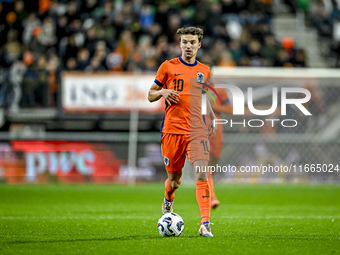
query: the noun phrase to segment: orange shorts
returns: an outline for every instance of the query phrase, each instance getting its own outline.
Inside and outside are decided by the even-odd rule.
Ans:
[[[220,158],[222,153],[223,147],[223,129],[222,125],[217,125],[217,130],[215,134],[209,137],[210,147],[210,155],[215,158]]]
[[[162,151],[163,159],[165,166],[168,173],[180,173],[184,165],[186,156],[187,155],[189,160],[191,164],[198,160],[204,160],[209,161],[209,142],[208,135],[201,135],[197,136],[189,135],[173,134],[163,133],[162,138]]]

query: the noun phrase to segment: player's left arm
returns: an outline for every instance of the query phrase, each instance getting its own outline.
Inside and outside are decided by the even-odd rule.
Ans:
[[[214,125],[214,121],[216,118],[216,117],[213,110],[212,109],[210,102],[211,101],[207,99],[207,115],[211,121],[210,122],[208,128],[209,136],[214,135],[217,130],[217,125]]]
[[[207,97],[207,115],[210,120],[211,120],[208,127],[209,136],[214,135],[216,133],[217,129],[217,125],[214,125],[215,119],[217,119],[212,108],[211,103],[210,105],[210,101]],[[210,76],[210,68],[209,71],[208,77],[206,82],[209,84]]]
[[[222,113],[228,114],[232,114],[233,112],[233,108],[232,104],[228,101],[228,102],[223,104],[223,103],[222,101],[222,105],[218,104],[216,105],[212,105],[212,109],[215,111]]]

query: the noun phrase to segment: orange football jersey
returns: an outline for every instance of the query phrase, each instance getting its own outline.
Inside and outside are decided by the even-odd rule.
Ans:
[[[210,71],[209,67],[197,61],[193,64],[189,64],[183,61],[181,57],[179,57],[162,63],[157,72],[155,83],[160,86],[166,89],[172,89],[178,91],[180,96],[177,104],[166,105],[166,110],[162,125],[161,132],[175,134],[202,134],[202,132],[207,132],[205,123],[204,122],[202,114],[201,103],[203,83],[208,83],[210,75]]]

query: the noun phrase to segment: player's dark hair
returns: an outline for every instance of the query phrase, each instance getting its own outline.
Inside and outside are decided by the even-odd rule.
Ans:
[[[182,34],[183,35],[189,34],[193,35],[197,35],[198,37],[199,42],[201,42],[201,41],[203,37],[203,30],[201,28],[190,26],[192,27],[184,27],[180,28],[177,30],[177,34],[178,34],[180,38]]]

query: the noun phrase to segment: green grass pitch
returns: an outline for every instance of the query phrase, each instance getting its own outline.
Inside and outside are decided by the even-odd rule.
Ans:
[[[160,237],[157,228],[157,222],[161,214],[161,205],[164,190],[162,184],[142,184],[132,187],[120,185],[54,185],[28,185],[16,186],[0,185],[0,254],[163,254],[333,254],[340,253],[340,186],[334,185],[217,185],[216,190],[221,203],[220,207],[211,213],[212,229],[215,238],[205,238],[198,236],[199,222],[199,212],[196,200],[194,186],[181,186],[176,193],[174,211],[183,217],[185,224],[184,233],[179,237]]]

